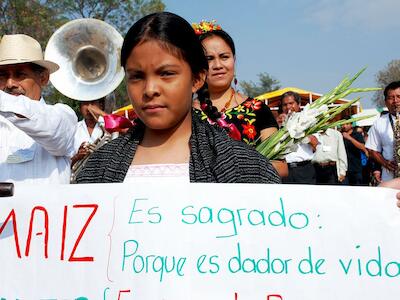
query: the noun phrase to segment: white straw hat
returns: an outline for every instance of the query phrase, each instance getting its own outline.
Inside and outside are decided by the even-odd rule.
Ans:
[[[43,53],[40,44],[34,39],[29,36],[22,34],[15,34],[13,35],[4,35],[0,42],[0,65],[5,65],[25,63],[33,63],[48,69],[51,74],[59,69],[59,65],[53,62],[43,59]]]

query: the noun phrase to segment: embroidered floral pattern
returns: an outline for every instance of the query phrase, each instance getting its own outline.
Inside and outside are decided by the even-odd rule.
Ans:
[[[258,129],[255,125],[256,119],[256,114],[255,112],[261,109],[263,105],[262,101],[250,98],[249,98],[237,106],[233,108],[226,110],[222,115],[222,117],[226,122],[234,124],[240,133],[240,139],[246,143],[255,146],[259,140],[260,133]],[[202,111],[202,118],[203,120],[207,119],[209,123],[214,124],[216,123],[208,119],[206,115]]]
[[[263,102],[259,100],[249,98],[243,102],[239,105],[233,108],[226,111],[225,113],[227,117],[228,121],[235,123],[240,131],[241,132],[242,140],[246,143],[253,146],[257,143],[260,133],[254,124],[256,120],[256,116],[255,112],[261,109]]]
[[[243,124],[242,127],[244,128],[243,133],[250,139],[254,139],[256,135],[257,132],[255,127],[253,127],[255,126],[250,124],[250,125]]]
[[[250,109],[250,108],[255,111],[260,109],[262,106],[262,102],[259,100],[253,99],[250,99],[246,100],[243,104],[245,107]]]

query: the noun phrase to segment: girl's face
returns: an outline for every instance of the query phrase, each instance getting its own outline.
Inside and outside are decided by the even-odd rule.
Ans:
[[[126,74],[127,91],[135,111],[139,117],[147,127],[156,130],[163,130],[173,128],[182,122],[190,114],[192,105],[192,93],[195,93],[204,83],[204,76],[198,76],[202,78],[194,79],[189,64],[181,58],[174,55],[164,47],[160,47],[159,41],[151,40],[139,44],[132,50],[125,66]]]
[[[234,77],[235,69],[234,70],[235,58],[231,49],[227,43],[221,38],[217,36],[212,36],[203,40],[202,43],[206,51],[206,55],[209,65],[209,69],[207,79],[208,86],[211,92],[214,91],[223,91],[229,88]]]

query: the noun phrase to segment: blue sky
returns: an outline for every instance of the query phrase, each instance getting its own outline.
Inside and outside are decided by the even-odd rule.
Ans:
[[[375,75],[394,59],[400,59],[400,40],[399,36],[400,24],[399,18],[400,8],[400,0],[254,0],[231,1],[225,0],[199,0],[195,1],[165,0],[166,10],[180,15],[191,23],[205,19],[210,20],[214,19],[233,37],[237,50],[237,72],[238,80],[247,80],[258,81],[257,73],[266,72],[278,79],[283,87],[293,86],[321,93],[326,92],[335,86],[346,75],[352,75],[365,66],[369,67],[353,85],[359,87],[376,87]],[[372,107],[370,96],[364,95],[361,101],[364,108]]]

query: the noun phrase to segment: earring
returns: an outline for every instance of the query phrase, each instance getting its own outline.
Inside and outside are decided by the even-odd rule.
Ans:
[[[236,73],[234,76],[234,88],[236,92],[237,90],[237,85],[238,81],[236,77]]]

